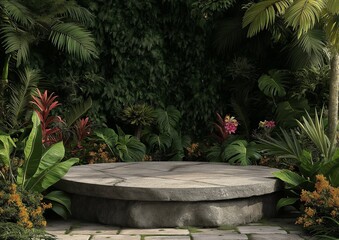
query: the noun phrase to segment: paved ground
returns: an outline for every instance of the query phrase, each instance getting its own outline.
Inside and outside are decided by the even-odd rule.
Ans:
[[[196,228],[192,227],[182,228],[170,228],[148,229],[130,229],[84,222],[73,220],[64,221],[62,220],[49,220],[48,222],[47,231],[51,234],[57,236],[57,239],[66,240],[104,240],[108,239],[115,240],[295,240],[310,239],[302,230],[300,226],[294,225],[294,218],[275,218],[268,220],[264,220],[257,223],[252,223],[245,225],[236,227],[222,226],[218,228]]]

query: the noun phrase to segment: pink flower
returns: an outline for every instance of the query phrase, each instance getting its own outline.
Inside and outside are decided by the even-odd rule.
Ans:
[[[260,121],[259,124],[259,128],[267,128],[271,129],[275,127],[276,126],[275,121],[271,120],[272,121],[263,120],[265,121]]]
[[[226,115],[224,119],[224,127],[228,134],[231,134],[236,132],[238,125],[239,125],[237,120],[233,117],[230,117],[230,115]]]

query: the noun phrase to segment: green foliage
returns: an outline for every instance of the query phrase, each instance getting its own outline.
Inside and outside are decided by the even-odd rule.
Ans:
[[[130,124],[138,126],[150,126],[154,119],[153,116],[153,108],[145,104],[135,104],[124,109],[121,115],[122,120],[126,121]]]
[[[165,109],[158,108],[154,110],[153,116],[155,120],[154,123],[143,132],[142,140],[144,141],[148,148],[148,152],[154,153],[153,160],[171,160],[175,161],[182,160],[185,155],[184,151],[186,147],[190,146],[191,139],[187,136],[181,134],[180,130],[181,113],[174,106],[170,106]]]
[[[270,97],[276,97],[274,96],[282,97],[286,95],[286,91],[284,85],[286,81],[286,73],[282,71],[274,70],[270,70],[268,74],[269,75],[263,75],[259,78],[258,83],[259,89],[266,95]]]
[[[98,130],[94,132],[98,138],[106,143],[113,155],[119,157],[121,161],[127,161],[125,162],[135,161],[139,161],[143,160],[146,150],[145,145],[141,142],[135,137],[130,135],[125,135],[119,127],[118,130],[118,135],[114,130],[109,128]]]
[[[248,142],[245,140],[236,140],[229,144],[225,149],[223,153],[223,155],[227,162],[234,164],[245,165],[249,165],[254,162],[252,161],[258,160],[261,156],[259,152],[255,142]]]
[[[0,222],[0,239],[5,240],[14,240],[12,239],[19,240],[32,240],[37,239],[52,240],[56,239],[53,235],[46,233],[45,230],[41,229],[28,229],[21,226],[15,223],[9,222]]]
[[[279,200],[278,207],[281,207],[296,202],[295,198],[299,198],[301,190],[304,189],[312,191],[312,187],[315,183],[317,174],[322,174],[329,179],[330,183],[335,187],[339,186],[339,179],[335,173],[339,168],[339,150],[334,151],[333,146],[334,141],[329,140],[325,133],[322,112],[319,116],[316,112],[313,120],[309,114],[302,118],[302,121],[298,121],[299,127],[306,136],[310,143],[304,144],[305,140],[301,139],[301,134],[296,132],[295,130],[291,130],[291,134],[284,130],[281,130],[282,136],[278,134],[278,139],[270,138],[264,139],[260,139],[261,148],[267,155],[275,155],[281,158],[288,158],[293,159],[300,173],[296,173],[289,170],[282,170],[273,174],[275,176],[285,182],[291,198]],[[314,145],[318,152],[313,153],[312,149]]]
[[[72,166],[80,160],[76,158],[72,158],[67,160],[63,160],[65,152],[65,150],[62,142],[57,143],[46,149],[43,148],[42,142],[42,138],[40,121],[36,113],[34,111],[32,118],[33,126],[29,135],[24,144],[24,161],[23,165],[18,167],[16,181],[20,188],[33,192],[36,192],[40,193],[46,191],[51,186],[57,182],[67,173],[71,166]],[[0,139],[3,139],[0,151],[1,151],[0,156],[5,156],[1,158],[3,165],[9,168],[9,177],[3,176],[5,180],[8,179],[14,182],[12,178],[15,174],[13,170],[14,166],[13,160],[9,161],[7,159],[9,155],[13,150],[14,145],[12,139],[11,141],[7,135],[1,135]],[[69,209],[69,202],[61,200],[57,203],[61,204],[64,208]],[[15,156],[11,156],[12,160]]]

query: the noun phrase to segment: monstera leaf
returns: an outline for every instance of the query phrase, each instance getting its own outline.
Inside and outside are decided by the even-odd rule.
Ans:
[[[296,123],[295,119],[298,119],[305,114],[305,110],[308,111],[310,107],[309,106],[307,99],[301,99],[293,98],[286,101],[282,102],[279,103],[275,112],[276,118],[277,121],[280,126],[287,127],[296,127],[297,125],[297,121]]]
[[[270,70],[268,75],[263,75],[259,78],[258,83],[259,88],[266,96],[273,97],[277,97],[275,96],[281,97],[286,95],[285,87],[285,83],[287,76],[286,72],[277,70]]]
[[[258,151],[258,149],[255,143],[253,142],[248,143],[246,140],[236,140],[227,146],[222,154],[224,159],[226,159],[229,163],[234,164],[247,165],[251,164],[252,160],[255,160],[260,158],[261,156]]]

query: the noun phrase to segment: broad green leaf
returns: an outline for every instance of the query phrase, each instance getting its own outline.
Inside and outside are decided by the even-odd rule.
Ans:
[[[296,173],[286,169],[276,172],[274,172],[273,175],[286,183],[293,186],[294,187],[301,185],[303,183],[307,182],[307,180],[301,176]]]
[[[236,140],[227,146],[222,154],[222,157],[232,164],[234,164],[238,163],[241,165],[247,165],[251,164],[252,160],[259,159],[261,155],[258,152],[258,150],[255,143],[253,142],[249,143],[245,140]]]
[[[61,161],[64,157],[65,153],[65,149],[63,143],[64,142],[58,142],[49,147],[42,155],[38,170],[34,176],[34,177],[38,176],[41,172],[51,167],[55,164]]]
[[[5,166],[9,166],[10,164],[10,154],[12,150],[12,148],[16,146],[12,139],[9,135],[0,135],[0,162],[4,164]]]
[[[287,75],[284,72],[276,70],[271,70],[268,75],[265,74],[260,77],[258,81],[258,86],[261,91],[267,96],[272,97],[277,97],[275,96],[281,97],[286,95],[285,87],[284,83]]]
[[[28,179],[34,176],[34,175],[38,169],[40,163],[42,152],[42,132],[41,128],[40,121],[35,111],[32,116],[32,118],[33,126],[30,134],[28,137],[24,150],[25,161],[22,167],[18,169],[18,174],[17,179],[19,186],[20,184],[25,185],[27,179]]]
[[[221,156],[222,149],[220,145],[215,145],[213,146],[208,149],[206,157],[208,161],[213,162],[218,162],[222,161]]]
[[[64,219],[66,220],[68,218],[69,214],[67,208],[63,205],[57,202],[53,202],[52,205],[52,209],[50,209],[56,213],[56,214],[60,216]]]
[[[109,147],[113,148],[116,143],[118,140],[118,136],[114,130],[110,128],[103,128],[105,129],[101,129],[94,132],[94,134],[106,143]]]
[[[34,191],[41,192],[45,190],[60,180],[69,170],[75,163],[79,162],[79,158],[72,158],[65,161],[57,163],[42,172],[37,176],[30,180],[30,186],[29,190]]]
[[[146,149],[145,145],[139,141],[136,137],[130,135],[126,135],[122,137],[119,137],[119,139],[115,147],[119,153],[119,155],[122,161],[130,162],[131,161],[141,161],[145,155]]]
[[[287,206],[292,205],[298,201],[300,199],[298,198],[281,198],[278,202],[276,208],[278,210],[283,207]]]
[[[307,99],[302,99],[292,98],[288,100],[281,102],[277,105],[276,111],[275,113],[277,122],[281,125],[285,127],[296,127],[297,123],[297,122],[294,120],[299,118],[305,114],[305,110],[309,110],[309,105]]]
[[[161,109],[160,108],[155,110],[154,111],[154,117],[157,119],[158,125],[162,133],[170,133],[172,128],[176,128],[175,127],[178,123],[181,117],[181,113],[175,107],[171,106],[170,106],[165,109],[167,110]]]
[[[65,192],[56,190],[56,191],[49,192],[48,194],[44,195],[44,199],[47,199],[51,201],[53,206],[53,202],[56,202],[60,204],[66,208],[70,215],[71,213],[71,202],[70,198]]]

